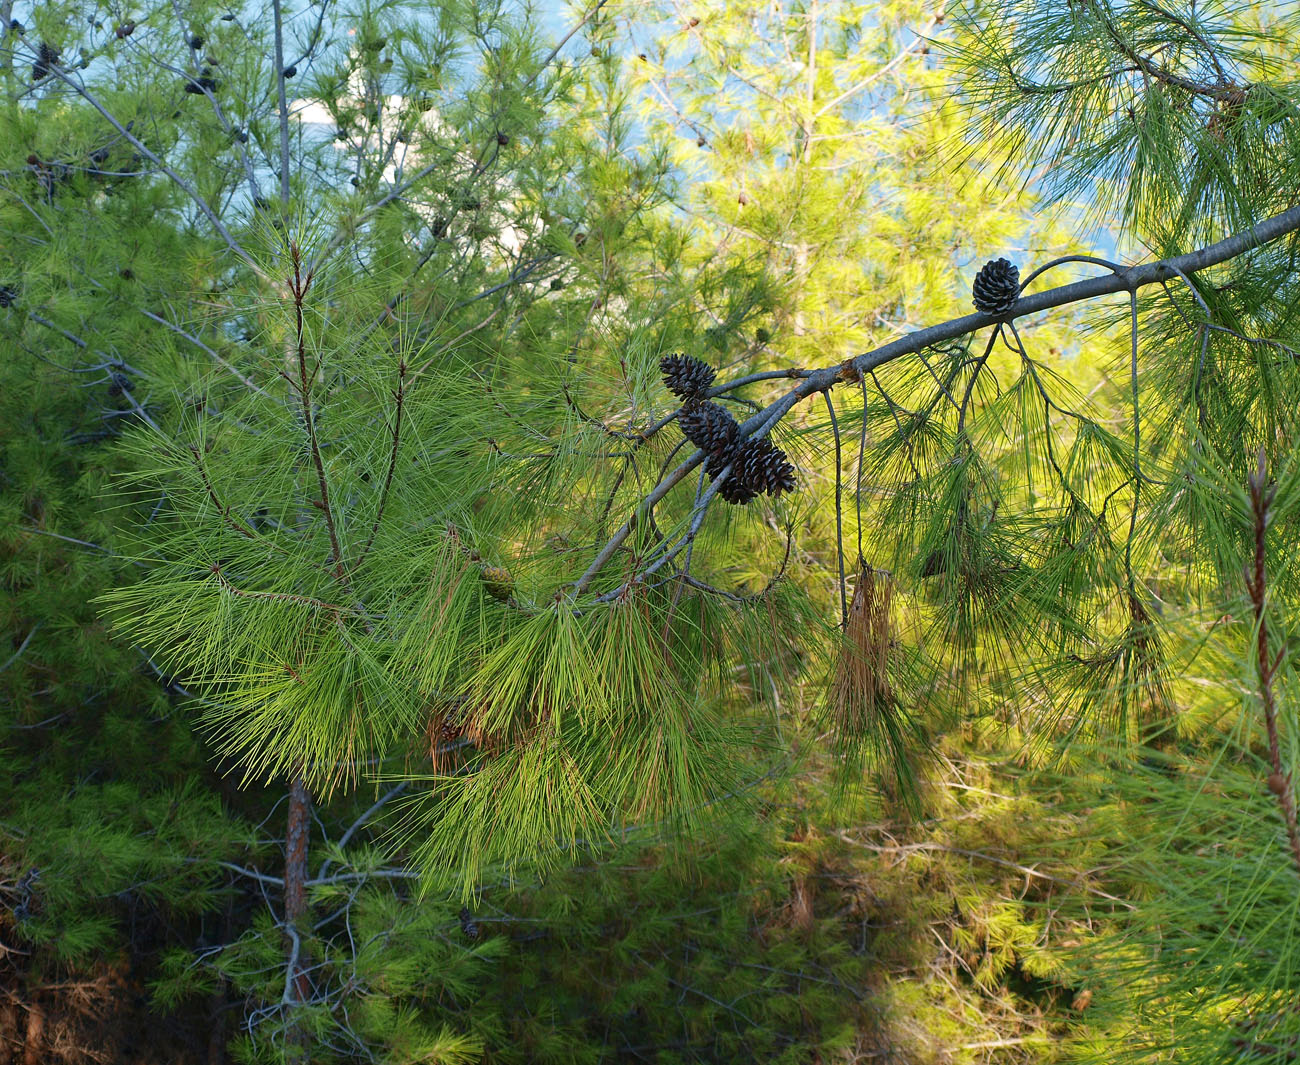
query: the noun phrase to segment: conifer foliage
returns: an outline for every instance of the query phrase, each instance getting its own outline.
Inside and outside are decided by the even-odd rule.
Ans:
[[[1107,912],[1129,979],[1106,1013],[1129,1060],[1159,1060],[1170,1018],[1189,1021],[1196,1061],[1291,1053],[1299,949],[1289,933],[1297,844],[1287,627],[1300,573],[1285,546],[1297,512],[1297,175],[1300,93],[1283,55],[1297,28],[1245,6],[1040,0],[959,18],[942,69],[920,50],[943,16],[896,43],[886,13],[763,10],[746,19],[689,17],[624,71],[613,54],[643,30],[594,4],[559,45],[497,3],[348,9],[324,0],[306,18],[271,0],[265,10],[226,12],[180,3],[142,12],[23,9],[0,33],[0,278],[5,350],[6,625],[14,637],[2,667],[17,739],[2,755],[27,797],[65,779],[83,741],[111,753],[78,778],[54,840],[7,820],[3,887],[32,960],[23,979],[106,948],[113,924],[74,890],[83,881],[130,907],[154,894],[201,931],[160,965],[159,1000],[210,993],[215,1015],[242,1002],[237,1052],[250,1060],[475,1060],[495,1034],[463,1007],[510,948],[482,900],[524,874],[550,873],[650,827],[687,836],[755,798],[784,760],[784,707],[807,704],[842,774],[880,773],[915,806],[926,728],[1007,713],[1039,737],[1110,742],[1111,759],[1071,783],[1118,794],[1114,815],[1159,836],[1162,817],[1194,832],[1148,843],[1120,876],[1168,886],[1172,909]],[[898,70],[892,55],[864,74],[869,53],[897,45],[977,162],[1043,174],[1048,202],[1081,195],[1140,252],[1129,263],[1067,253],[1027,273],[1002,257],[969,271],[1006,233],[943,231],[929,214],[927,151],[860,135],[908,94],[872,87]],[[764,1025],[733,1004],[713,1059],[827,1057],[840,1000],[806,1014],[734,976],[735,1003],[763,995]],[[1077,389],[1057,347],[1065,311],[1092,316],[1109,375]],[[192,774],[199,742],[177,715],[190,715],[231,781],[220,804],[149,770],[151,750]],[[634,1014],[633,992],[693,989],[676,955],[613,995],[603,1018]],[[1191,665],[1249,681],[1233,712],[1198,704]],[[1183,817],[1210,796],[1251,817]],[[670,177],[701,190],[684,226]],[[838,954],[822,982],[866,978]],[[528,1026],[534,1060],[566,1057]],[[632,136],[633,101],[658,109]],[[131,802],[119,779],[135,773],[145,801]],[[1116,741],[1145,745],[1140,771]]]

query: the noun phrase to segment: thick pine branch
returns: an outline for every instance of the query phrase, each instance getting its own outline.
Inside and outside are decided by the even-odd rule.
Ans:
[[[922,329],[830,367],[798,372],[804,377],[802,383],[745,421],[740,428],[740,438],[763,438],[795,405],[844,381],[858,381],[889,362],[975,332],[979,329],[1031,314],[1122,292],[1133,293],[1143,287],[1182,278],[1237,257],[1263,245],[1300,230],[1300,207],[1294,207],[1225,239],[1183,255],[1124,268],[1112,267],[1111,274],[1063,285],[1021,298],[1003,315],[978,312]],[[571,588],[573,595],[581,594],[632,533],[638,519],[634,513],[599,551],[592,563]],[[638,507],[638,514],[653,507],[706,457],[699,449],[657,484]],[[699,505],[706,506],[713,496],[708,495]]]

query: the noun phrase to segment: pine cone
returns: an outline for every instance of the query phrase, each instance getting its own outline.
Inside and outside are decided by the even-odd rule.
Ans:
[[[718,489],[718,496],[729,503],[736,505],[745,505],[758,495],[743,483],[737,477],[733,467],[733,471],[726,481]]]
[[[730,503],[745,504],[764,491],[775,497],[796,487],[797,482],[794,468],[788,461],[783,451],[764,438],[757,440],[749,440],[710,455],[705,465],[705,472],[712,479],[716,479],[727,466],[731,465],[731,472],[718,490],[719,496]]]
[[[794,468],[783,451],[766,438],[755,440],[747,440],[738,448],[733,473],[753,493],[765,492],[775,497],[796,487],[797,482]]]
[[[126,375],[115,372],[110,375],[110,385],[108,391],[109,396],[116,397],[133,390],[133,384]]]
[[[688,356],[680,352],[675,352],[661,358],[659,364],[667,389],[687,403],[700,402],[716,376],[716,370],[705,362]]]
[[[992,314],[1002,314],[1011,308],[1019,297],[1019,269],[1004,257],[988,262],[980,269],[973,284],[973,303],[978,310]]]
[[[758,494],[738,476],[738,459],[741,447],[733,446],[709,456],[705,464],[705,471],[710,480],[716,480],[725,468],[731,465],[731,471],[718,490],[719,497],[730,503],[743,506]]]
[[[514,583],[513,578],[509,571],[503,567],[488,566],[481,571],[481,578],[489,595],[500,601],[508,601],[513,591]]]
[[[6,308],[11,306],[17,301],[18,295],[17,289],[7,286],[0,286],[0,308]]]
[[[738,432],[738,425],[730,413],[716,403],[706,402],[692,409],[682,411],[678,419],[679,426],[686,438],[710,456],[727,452],[734,445]]]
[[[33,80],[38,81],[47,76],[51,68],[57,66],[61,54],[60,50],[44,41],[40,41],[37,60],[32,64]]]
[[[206,70],[196,79],[187,78],[184,87],[184,91],[189,94],[202,95],[206,92],[214,92],[219,88],[220,82],[211,76],[211,71]]]
[[[478,924],[473,920],[473,916],[471,912],[468,908],[462,908],[459,913],[458,918],[463,934],[469,939],[473,940],[478,938],[480,931]]]

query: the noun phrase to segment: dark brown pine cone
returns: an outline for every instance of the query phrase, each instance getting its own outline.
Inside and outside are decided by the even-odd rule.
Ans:
[[[659,365],[667,388],[686,403],[700,402],[716,377],[716,370],[701,360],[690,357],[680,352],[675,352],[661,358]]]
[[[689,441],[709,455],[726,452],[734,445],[738,432],[738,426],[733,416],[718,404],[706,402],[694,408],[683,410],[678,419],[679,426]]]
[[[1011,308],[1019,297],[1019,269],[1004,257],[986,263],[977,274],[973,286],[973,302],[978,310],[992,314],[1002,314]]]
[[[765,492],[775,497],[796,487],[797,482],[794,468],[783,451],[766,438],[755,440],[746,440],[737,450],[733,476],[738,476],[742,483],[754,493]]]

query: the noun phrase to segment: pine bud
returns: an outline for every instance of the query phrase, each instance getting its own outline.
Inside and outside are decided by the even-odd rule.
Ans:
[[[992,314],[1003,314],[1015,304],[1019,296],[1019,269],[1004,257],[986,263],[976,275],[972,292],[974,305],[978,310]]]

